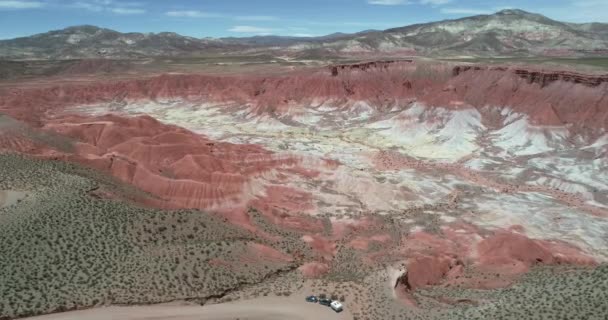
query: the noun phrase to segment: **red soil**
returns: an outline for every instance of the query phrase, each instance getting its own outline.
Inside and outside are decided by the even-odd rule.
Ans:
[[[289,263],[295,260],[291,256],[281,252],[271,247],[264,245],[256,243],[249,243],[248,246],[249,252],[248,256],[257,262],[264,262],[285,263]]]
[[[335,255],[337,250],[337,246],[335,241],[333,239],[329,239],[323,236],[319,235],[306,235],[301,239],[310,245],[313,250],[318,253],[323,261],[331,261]]]
[[[484,231],[470,225],[459,223],[455,223],[444,227],[440,234],[431,234],[423,232],[414,233],[405,239],[405,247],[400,252],[407,260],[407,275],[402,279],[411,290],[429,285],[446,284],[459,284],[467,287],[482,288],[494,288],[508,286],[520,275],[528,271],[531,266],[538,264],[553,265],[563,263],[582,265],[595,265],[595,260],[583,253],[580,249],[564,243],[531,239],[523,235],[506,230],[500,230],[493,232]],[[462,277],[465,267],[469,267],[477,273],[491,275],[491,277],[475,277],[468,279]]]
[[[232,269],[233,267],[234,266],[230,263],[222,259],[217,258],[213,258],[208,261],[208,264],[212,266],[219,266]]]
[[[312,194],[291,188],[282,186],[269,186],[265,188],[266,196],[257,198],[249,203],[261,212],[275,224],[292,229],[313,232],[322,230],[322,225],[320,221],[311,219],[307,216],[295,215],[294,214],[306,212],[314,208],[312,201]]]
[[[370,243],[375,243],[384,244],[389,243],[392,239],[391,235],[385,234],[380,235],[366,236],[358,236],[349,242],[349,246],[355,249],[366,251],[369,247]]]
[[[336,221],[332,222],[332,234],[333,238],[337,239],[341,239],[346,237],[352,234],[355,234],[366,231],[374,227],[379,226],[379,222],[375,219],[368,216],[364,216],[356,220],[340,221]]]
[[[329,267],[330,266],[325,263],[319,262],[308,262],[299,267],[299,269],[298,269],[305,277],[310,278],[317,278],[322,276],[328,272],[329,271]]]

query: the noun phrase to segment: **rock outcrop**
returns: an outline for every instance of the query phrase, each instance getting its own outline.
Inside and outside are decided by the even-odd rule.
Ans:
[[[345,64],[333,65],[328,67],[331,72],[332,76],[338,76],[341,72],[346,71],[352,71],[359,70],[357,71],[378,70],[388,70],[388,68],[397,64],[403,64],[412,63],[414,60],[385,60],[381,61],[374,61],[358,63],[350,64]]]
[[[453,76],[457,76],[463,73],[468,72],[482,71],[486,70],[504,72],[511,72],[530,83],[531,84],[538,84],[542,88],[554,82],[560,81],[565,82],[579,84],[590,87],[596,87],[608,82],[608,75],[592,75],[563,71],[556,71],[534,70],[519,68],[497,67],[491,67],[467,65],[468,66],[457,66],[453,68]]]

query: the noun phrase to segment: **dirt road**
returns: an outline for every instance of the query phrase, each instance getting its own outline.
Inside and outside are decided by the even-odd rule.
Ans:
[[[7,207],[15,204],[20,200],[24,199],[27,195],[27,193],[18,191],[6,190],[0,190],[0,208],[5,207]]]
[[[245,301],[204,306],[167,304],[163,305],[145,306],[107,307],[27,318],[33,320],[79,320],[83,319],[92,320],[159,320],[163,319],[176,320],[283,320],[317,320],[321,319],[336,320],[349,320],[353,317],[347,310],[337,314],[327,307],[305,302],[303,296],[294,296],[287,298],[271,297]]]

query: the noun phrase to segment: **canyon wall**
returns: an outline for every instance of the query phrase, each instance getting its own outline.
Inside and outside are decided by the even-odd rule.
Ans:
[[[592,87],[597,87],[604,83],[608,82],[608,75],[588,75],[579,73],[563,71],[553,71],[533,70],[520,68],[494,67],[474,66],[468,65],[466,66],[457,66],[453,68],[453,76],[458,76],[463,73],[473,71],[488,71],[511,72],[528,81],[528,83],[534,83],[544,87],[554,82],[561,81],[574,83]]]
[[[570,124],[574,126],[599,129],[608,127],[608,76],[585,75],[565,72],[545,72],[515,68],[462,66],[451,69],[430,67],[422,68],[414,63],[402,62],[382,62],[357,65],[342,65],[320,70],[296,71],[290,74],[267,76],[163,75],[137,80],[108,81],[80,84],[62,84],[41,87],[0,89],[0,110],[18,119],[34,123],[42,116],[65,107],[106,102],[122,103],[126,101],[176,99],[222,102],[227,101],[250,104],[260,113],[272,111],[280,114],[290,106],[328,100],[335,104],[351,101],[365,101],[377,109],[389,108],[395,104],[417,101],[433,106],[458,108],[464,106],[481,109],[487,106],[508,107],[530,115],[536,125],[559,125]]]

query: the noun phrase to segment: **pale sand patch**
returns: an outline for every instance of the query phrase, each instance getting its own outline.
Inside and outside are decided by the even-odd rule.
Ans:
[[[27,195],[27,193],[25,192],[9,190],[0,190],[0,208],[7,207],[15,204],[20,200],[24,199]]]
[[[346,310],[340,313],[336,313],[328,307],[317,304],[305,302],[303,294],[285,298],[281,297],[266,297],[257,299],[203,306],[170,304],[148,306],[106,307],[33,317],[27,319],[38,320],[79,320],[83,319],[92,320],[158,320],[162,319],[179,320],[232,320],[236,319],[259,320],[309,320],[330,319],[341,320],[352,319],[352,315]]]

